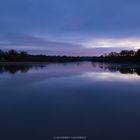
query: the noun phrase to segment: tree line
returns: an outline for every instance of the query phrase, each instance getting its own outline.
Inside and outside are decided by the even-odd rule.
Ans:
[[[87,57],[71,56],[53,56],[41,55],[43,54],[37,55],[29,54],[25,51],[23,51],[19,52],[14,50],[4,51],[0,50],[0,62],[72,62],[79,61],[83,61],[87,60],[85,61],[91,60],[91,57]]]
[[[98,57],[93,57],[92,61],[93,59],[93,61],[106,62],[136,62],[140,63],[140,49],[136,50],[138,51],[130,50],[123,50],[119,52],[111,52],[108,54],[103,55]]]
[[[123,56],[140,56],[140,49],[136,51],[132,50],[123,50],[119,53],[116,52],[112,52],[107,55],[110,57]]]

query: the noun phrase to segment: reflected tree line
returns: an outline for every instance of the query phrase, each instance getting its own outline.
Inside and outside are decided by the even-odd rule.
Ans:
[[[12,74],[16,74],[17,72],[24,73],[28,72],[29,70],[34,68],[35,69],[41,69],[46,66],[44,65],[33,65],[29,64],[25,65],[27,64],[21,64],[23,65],[19,64],[15,65],[17,64],[3,64],[1,65],[0,66],[0,74],[7,72],[8,73]]]
[[[136,74],[140,76],[140,66],[136,64],[130,64],[114,63],[94,63],[93,61],[93,67],[98,67],[104,70],[104,71],[108,71],[107,70],[111,72],[120,72],[122,74]],[[45,64],[1,64],[0,67],[0,74],[5,73],[15,74],[19,72],[20,73],[26,73],[30,70],[34,69],[35,70],[42,69],[48,66]],[[77,63],[77,66],[79,66],[79,63]],[[66,64],[68,63],[63,63]]]
[[[92,61],[105,62],[127,62],[140,63],[140,49],[136,51],[132,50],[123,50],[120,52],[112,52],[108,54],[103,55],[99,57],[93,57]]]
[[[128,64],[119,64],[105,63],[101,63],[97,65],[102,69],[106,71],[107,70],[109,70],[111,72],[120,72],[122,74],[136,74],[140,76],[140,66],[138,65],[130,64],[132,65]]]

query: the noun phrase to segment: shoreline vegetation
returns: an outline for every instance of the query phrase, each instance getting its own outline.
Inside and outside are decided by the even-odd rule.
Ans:
[[[138,51],[130,50],[123,50],[118,53],[119,52],[111,52],[108,54],[103,55],[98,57],[93,57],[92,60],[94,62],[110,62],[115,63],[113,62],[118,63],[140,63],[140,49],[136,50]]]
[[[136,51],[132,50],[123,50],[119,52],[111,52],[108,54],[103,55],[99,56],[50,56],[39,54],[41,55],[29,54],[24,51],[19,52],[14,50],[4,51],[0,50],[0,64],[7,63],[26,63],[50,63],[55,62],[59,63],[68,62],[79,62],[84,61],[101,62],[126,63],[140,63],[140,49]]]
[[[38,55],[28,54],[28,53],[24,51],[18,52],[14,50],[4,51],[0,50],[0,63],[7,63],[11,62],[9,63],[15,62],[13,63],[17,62],[15,63],[22,62],[30,62],[28,63],[33,62],[33,63],[37,62],[44,63],[42,62],[46,63],[45,62],[49,63],[54,62],[72,62],[87,61],[92,61],[92,57],[86,56],[88,57],[84,56],[53,56],[41,55],[43,54]]]

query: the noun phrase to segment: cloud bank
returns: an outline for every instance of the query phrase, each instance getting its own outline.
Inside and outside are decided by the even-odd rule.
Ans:
[[[107,51],[118,50],[127,48],[131,49],[135,49],[139,48],[140,28],[140,20],[139,16],[140,10],[140,1],[136,0],[71,0],[23,0],[25,1],[17,0],[12,1],[8,0],[0,0],[0,49],[14,48],[27,49],[31,51],[40,53],[45,51],[46,53],[60,55],[58,54],[68,55],[75,54],[83,55],[87,55],[93,53],[93,55],[97,55],[103,53]]]

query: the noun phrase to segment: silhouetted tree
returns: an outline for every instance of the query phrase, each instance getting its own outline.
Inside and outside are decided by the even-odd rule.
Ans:
[[[135,56],[136,52],[134,50],[130,50],[128,53],[129,56]]]
[[[140,49],[138,49],[136,53],[136,55],[140,57]]]
[[[14,50],[9,50],[8,53],[8,55],[13,55],[13,56],[18,54],[19,53]]]
[[[121,56],[134,56],[135,55],[135,51],[131,50],[130,51],[128,50],[122,50],[120,53]]]
[[[110,52],[108,56],[110,57],[119,56],[119,53],[115,52],[111,52],[111,54]]]
[[[128,51],[126,50],[122,50],[120,53],[121,56],[127,56],[128,55]]]
[[[20,55],[25,56],[29,55],[28,54],[27,52],[23,51],[22,52],[21,50]]]

